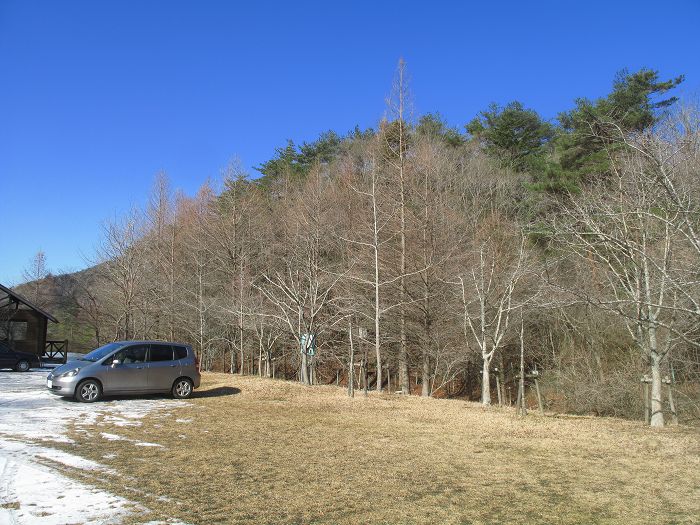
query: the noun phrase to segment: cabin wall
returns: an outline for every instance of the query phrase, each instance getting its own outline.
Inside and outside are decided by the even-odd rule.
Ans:
[[[14,309],[14,305],[1,310],[0,317],[3,323],[23,322],[26,323],[26,329],[21,340],[11,340],[10,343],[15,350],[33,353],[39,355],[44,351],[46,339],[47,325],[47,321],[44,316],[32,310],[22,309]]]

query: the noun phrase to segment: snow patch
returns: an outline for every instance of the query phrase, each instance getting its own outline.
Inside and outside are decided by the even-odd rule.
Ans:
[[[96,462],[52,448],[51,443],[72,443],[66,434],[71,422],[78,425],[75,431],[91,435],[90,429],[101,419],[119,426],[139,426],[143,417],[152,413],[165,413],[186,406],[188,402],[159,399],[124,399],[85,404],[50,394],[45,385],[47,370],[33,370],[27,373],[0,372],[0,500],[0,525],[65,525],[78,524],[99,525],[117,524],[135,511],[135,505],[125,499],[66,477],[53,467],[52,463],[108,476],[116,472]],[[138,446],[163,447],[155,443],[137,442],[118,435],[104,432],[99,434],[104,439],[133,441]],[[151,522],[151,525],[188,525],[178,521]],[[117,454],[104,454],[103,459],[113,459]]]
[[[110,441],[128,440],[127,439],[127,438],[114,434],[102,432],[103,433],[100,433],[101,437]]]
[[[0,508],[0,523],[36,525],[107,524],[116,524],[131,512],[128,508],[128,501],[103,491],[92,488],[72,480],[51,469],[23,461],[18,461],[0,453],[0,492],[2,500],[15,508]]]

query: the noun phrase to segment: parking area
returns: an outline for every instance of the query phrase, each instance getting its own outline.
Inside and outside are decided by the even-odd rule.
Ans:
[[[57,449],[55,444],[72,442],[67,433],[69,427],[90,433],[99,432],[99,421],[109,421],[111,425],[139,427],[141,418],[155,411],[175,411],[187,403],[162,397],[110,399],[92,404],[84,404],[50,394],[45,387],[49,369],[33,369],[24,373],[0,371],[0,525],[13,524],[63,525],[74,524],[101,524],[120,523],[124,517],[138,510],[133,503],[70,478],[63,473],[67,470],[89,471],[91,475],[110,476],[110,470],[97,463]],[[144,446],[158,446],[158,443],[135,443]]]

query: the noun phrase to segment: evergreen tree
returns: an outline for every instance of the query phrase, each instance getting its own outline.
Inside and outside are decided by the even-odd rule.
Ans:
[[[640,132],[653,126],[663,115],[665,110],[677,101],[676,97],[663,98],[663,95],[683,82],[683,76],[660,82],[658,71],[642,69],[634,74],[623,69],[615,78],[612,91],[607,97],[592,101],[582,98],[576,100],[576,106],[573,110],[559,114],[562,131],[557,140],[557,157],[561,168],[560,175],[573,179],[585,180],[596,176],[608,174],[609,169],[609,152],[606,147],[618,148],[619,133]]]
[[[458,147],[464,143],[464,138],[457,129],[448,126],[439,113],[428,113],[420,118],[415,129],[416,134],[421,136],[441,139],[446,145],[453,147]]]
[[[487,110],[483,111],[465,127],[471,136],[482,144],[486,152],[497,159],[505,166],[517,171],[530,171],[533,167],[538,165],[538,159],[545,154],[545,145],[554,137],[554,128],[546,122],[533,110],[524,108],[520,102],[514,101],[502,108],[495,104],[491,104]]]

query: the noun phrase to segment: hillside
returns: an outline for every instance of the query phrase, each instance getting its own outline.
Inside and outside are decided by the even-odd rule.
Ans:
[[[17,291],[51,313],[60,322],[48,324],[48,340],[68,340],[70,352],[86,353],[105,341],[96,339],[95,323],[91,323],[89,301],[85,292],[99,280],[101,265],[95,265],[80,271],[55,275],[50,275],[40,280],[27,282],[13,288]]]
[[[610,418],[566,419],[530,415],[519,419],[511,409],[485,409],[473,403],[378,394],[348,398],[342,389],[331,387],[310,388],[296,383],[205,373],[201,389],[190,402],[168,418],[156,413],[145,417],[140,426],[128,426],[103,416],[91,428],[77,420],[72,445],[62,445],[70,452],[87,457],[116,470],[115,476],[87,478],[108,491],[142,502],[150,510],[134,522],[176,517],[189,523],[287,524],[308,523],[327,524],[604,523],[608,524],[695,523],[700,511],[700,434],[681,427],[659,431],[637,423]],[[135,447],[132,443],[146,441],[163,446]]]
[[[47,280],[43,293],[62,322],[51,328],[50,336],[68,339],[74,352],[115,340],[145,339],[176,340],[191,344],[205,370],[293,379],[311,385],[355,382],[373,390],[435,397],[452,397],[513,405],[525,374],[529,391],[541,389],[547,408],[563,412],[646,419],[651,426],[699,422],[700,221],[697,182],[700,154],[700,112],[678,106],[672,92],[684,78],[662,80],[657,71],[646,69],[618,75],[606,97],[575,100],[576,107],[559,115],[555,126],[518,102],[490,107],[466,125],[467,134],[449,126],[434,113],[408,118],[404,104],[412,95],[400,60],[386,116],[375,129],[323,133],[316,141],[278,148],[272,158],[258,166],[261,177],[253,177],[234,161],[224,169],[220,183],[205,182],[192,197],[173,190],[166,173],[158,173],[145,205],[104,223],[93,258],[100,265],[80,273]]]

